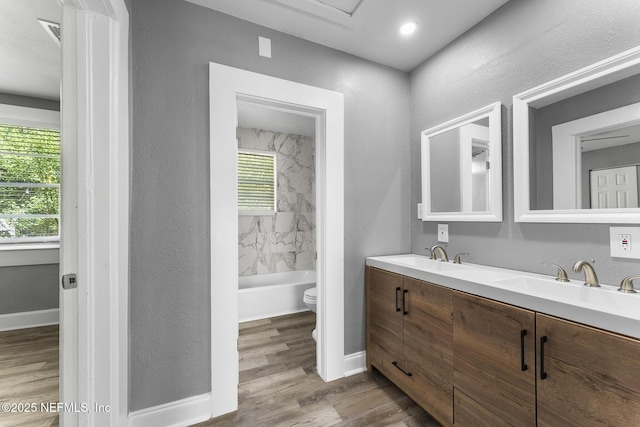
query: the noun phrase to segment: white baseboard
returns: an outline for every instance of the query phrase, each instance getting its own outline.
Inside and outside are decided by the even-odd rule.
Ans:
[[[344,363],[345,371],[345,377],[357,374],[363,372],[367,370],[366,363],[366,351],[361,351],[354,353],[345,356],[345,365]]]
[[[0,331],[5,331],[22,329],[36,327],[59,324],[59,309],[54,309],[42,310],[36,311],[4,314],[0,315]]]
[[[191,397],[180,400],[133,412],[129,414],[129,427],[179,427],[188,426],[211,419],[212,397],[210,392],[205,394]]]

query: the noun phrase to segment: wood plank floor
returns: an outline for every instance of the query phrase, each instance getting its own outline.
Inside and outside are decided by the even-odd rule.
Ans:
[[[11,413],[0,411],[0,427],[45,427],[58,425],[58,417],[56,413],[40,412],[40,402],[58,402],[59,370],[59,358],[58,325],[26,329],[0,332],[0,404],[5,403],[15,404],[34,403],[38,405],[37,412],[31,413]]]
[[[231,426],[263,427],[282,426],[402,426],[406,427],[423,426],[434,427],[440,425],[378,372],[370,373],[366,372],[328,383],[323,382],[315,370],[315,342],[311,337],[311,332],[315,325],[315,314],[310,311],[296,314],[244,323],[240,325],[239,347],[240,361],[239,411],[198,424],[198,427],[218,426],[222,427]]]

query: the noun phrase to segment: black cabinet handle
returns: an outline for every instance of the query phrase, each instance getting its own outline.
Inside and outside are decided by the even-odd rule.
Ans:
[[[406,309],[406,295],[408,294],[408,290],[405,289],[403,292],[402,305],[403,315],[405,315],[409,314],[407,310]]]
[[[395,302],[396,312],[400,312],[401,311],[401,307],[400,309],[398,301],[399,300],[398,293],[401,289],[400,287],[396,287],[396,292],[395,296],[396,298]]]
[[[398,363],[394,361],[395,362],[392,362],[393,365],[407,376],[411,377],[413,373],[407,372],[400,367],[399,367]]]
[[[547,341],[547,336],[542,336],[540,339],[540,379],[543,380],[547,378],[547,375],[544,369],[544,348],[545,344]]]
[[[521,371],[525,371],[529,368],[525,362],[525,336],[527,335],[527,331],[525,330],[521,330],[520,336],[521,344]]]

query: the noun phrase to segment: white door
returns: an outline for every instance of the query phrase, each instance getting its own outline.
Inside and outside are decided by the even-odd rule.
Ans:
[[[623,167],[590,171],[591,207],[600,209],[609,208],[638,208],[637,166],[633,166]]]

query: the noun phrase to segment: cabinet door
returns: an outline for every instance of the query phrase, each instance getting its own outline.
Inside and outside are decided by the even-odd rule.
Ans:
[[[403,287],[403,276],[374,268],[368,268],[368,292],[367,297],[369,322],[368,339],[375,342],[388,352],[402,354],[403,348],[403,313],[402,309]]]
[[[538,407],[538,426],[574,425],[581,426],[640,426],[640,341],[545,315],[537,314],[536,324],[538,343],[537,353],[538,371],[537,389]],[[539,341],[545,336],[546,343]]]
[[[456,292],[454,296],[454,387],[476,402],[485,409],[511,425],[524,426],[536,424],[535,363],[534,359],[535,317],[533,312],[482,298]]]
[[[412,367],[412,371],[421,374],[424,380],[418,383],[421,389],[417,390],[418,402],[438,419],[449,423],[453,423],[453,307],[453,290],[425,282],[405,277],[404,282],[405,301],[404,332],[404,354],[408,365]]]

